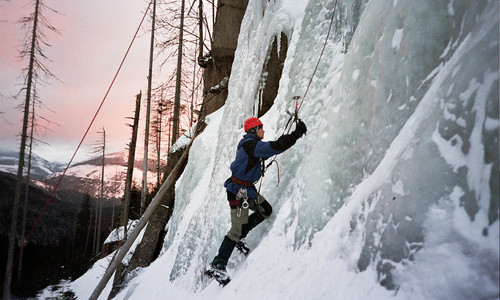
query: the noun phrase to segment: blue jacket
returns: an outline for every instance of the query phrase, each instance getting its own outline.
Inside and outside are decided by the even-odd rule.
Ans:
[[[275,141],[264,142],[256,134],[246,134],[238,144],[235,160],[231,163],[230,168],[233,176],[240,180],[255,184],[261,177],[264,167],[264,161],[272,156],[279,154],[283,152],[295,144],[296,141],[300,136],[294,132],[290,134],[283,135]],[[227,191],[237,195],[238,190],[243,186],[234,182],[229,177],[224,184]],[[247,190],[248,199],[257,199],[257,193],[255,185],[245,187]]]

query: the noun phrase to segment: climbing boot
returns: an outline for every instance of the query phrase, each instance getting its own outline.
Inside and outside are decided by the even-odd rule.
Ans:
[[[206,271],[204,273],[207,277],[216,279],[219,283],[220,284],[224,286],[228,284],[231,280],[226,271],[225,267],[217,266],[219,265],[210,264]]]

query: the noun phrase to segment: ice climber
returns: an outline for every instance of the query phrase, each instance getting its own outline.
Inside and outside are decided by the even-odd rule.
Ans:
[[[218,252],[206,272],[207,276],[214,277],[222,284],[227,284],[230,280],[226,272],[226,266],[233,250],[235,247],[245,255],[249,254],[249,249],[242,239],[254,228],[272,214],[272,208],[268,201],[258,193],[254,185],[259,179],[263,173],[265,160],[290,148],[307,130],[306,125],[298,118],[295,130],[290,134],[284,134],[275,141],[262,141],[264,134],[263,124],[258,118],[250,117],[244,123],[244,129],[246,133],[238,144],[235,160],[230,165],[232,176],[225,181],[224,185],[226,189],[228,202],[230,207],[231,227],[224,238]],[[249,209],[254,212],[249,215]]]

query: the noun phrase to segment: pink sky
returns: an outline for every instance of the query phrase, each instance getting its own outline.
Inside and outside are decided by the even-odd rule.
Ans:
[[[47,40],[52,44],[52,48],[46,48],[46,54],[52,61],[45,62],[48,67],[62,82],[51,79],[50,84],[39,88],[39,97],[53,112],[46,109],[38,110],[43,115],[61,126],[50,125],[52,131],[39,138],[51,146],[41,144],[34,150],[38,155],[49,160],[67,163],[72,155],[106,92],[148,4],[145,0],[123,0],[87,1],[60,1],[46,0],[45,3],[62,14],[45,13],[54,26],[60,31],[61,35],[49,34]],[[123,150],[129,141],[131,130],[125,123],[130,121],[125,118],[133,115],[136,94],[142,89],[144,101],[147,90],[147,81],[149,50],[149,34],[143,29],[148,26],[145,21],[139,36],[132,48],[118,78],[76,158],[77,161],[88,158],[93,144],[98,140],[97,131],[105,126],[108,142],[108,153]],[[24,98],[15,100],[12,96],[17,93],[22,82],[21,69],[27,66],[27,61],[17,61],[18,50],[24,36],[24,32],[16,21],[29,14],[32,6],[26,6],[27,0],[0,1],[0,109],[3,113],[0,117],[0,149],[20,150],[17,136],[21,131],[22,113],[14,108],[24,102]],[[140,131],[144,131],[144,125],[141,119]],[[152,77],[158,79],[159,75],[154,73]],[[146,110],[142,107],[141,114]]]

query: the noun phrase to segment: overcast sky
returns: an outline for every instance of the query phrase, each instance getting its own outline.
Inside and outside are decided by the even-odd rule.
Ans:
[[[45,61],[46,66],[62,81],[51,79],[48,85],[39,88],[39,97],[49,109],[38,109],[39,114],[60,125],[50,125],[51,130],[37,137],[51,146],[39,144],[35,150],[36,154],[48,160],[67,163],[72,155],[105,94],[148,5],[147,0],[115,0],[85,1],[67,0],[61,1],[45,0],[46,4],[60,13],[45,12],[46,16],[61,33],[60,35],[48,33],[47,41],[53,46],[45,49],[46,55],[53,61]],[[77,156],[77,161],[89,158],[92,146],[99,138],[97,132],[104,126],[107,137],[108,153],[123,150],[130,139],[131,129],[124,124],[131,121],[125,118],[133,115],[136,94],[142,89],[144,100],[147,89],[147,81],[149,50],[149,35],[146,31],[149,22],[145,21],[139,36],[132,48],[117,80]],[[18,53],[26,33],[17,22],[20,18],[28,16],[33,9],[28,0],[0,0],[0,113],[0,149],[19,151],[19,136],[22,124],[22,113],[14,108],[24,102],[24,95],[20,100],[13,97],[18,92],[23,81],[21,70],[27,66],[28,61],[18,61]]]

